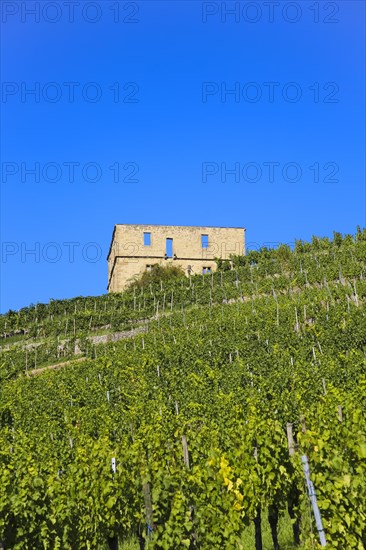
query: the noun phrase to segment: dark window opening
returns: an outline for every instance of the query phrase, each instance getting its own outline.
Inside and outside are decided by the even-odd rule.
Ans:
[[[205,274],[211,273],[212,271],[211,272],[211,267],[203,267],[202,269],[202,273]]]
[[[201,244],[202,248],[208,248],[209,244],[209,242],[208,235],[203,235],[205,234],[201,235]]]

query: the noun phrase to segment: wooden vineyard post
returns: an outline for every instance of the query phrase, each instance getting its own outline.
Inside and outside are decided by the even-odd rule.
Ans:
[[[338,412],[338,416],[339,422],[343,422],[343,414],[342,407],[343,406],[339,405],[337,407]]]
[[[357,280],[353,279],[354,287],[354,293],[356,306],[359,307],[359,303],[357,291],[356,286],[356,281]]]
[[[190,468],[189,459],[189,455],[188,448],[187,439],[185,435],[183,435],[182,438],[183,453],[185,466],[186,466],[188,470]]]
[[[189,453],[187,439],[186,435],[182,435],[182,439],[183,455],[185,467],[186,467],[188,471],[190,468]],[[191,536],[191,543],[194,547],[196,545],[197,537],[195,531],[192,531]],[[194,507],[192,504],[189,506],[190,512],[190,518],[193,524],[194,522]]]
[[[293,427],[292,423],[287,423],[287,437],[288,441],[289,455],[292,456],[295,454],[295,444],[293,436]]]
[[[318,505],[314,486],[310,478],[310,470],[307,456],[303,455],[301,458],[309,496],[313,510],[315,521],[319,536],[321,546],[325,547],[327,543],[322,523],[322,521]]]
[[[280,550],[279,544],[278,541],[278,524],[279,514],[278,507],[275,505],[271,505],[273,506],[269,506],[268,515],[268,521],[270,525],[273,544],[273,546],[274,550]]]
[[[261,527],[261,508],[259,505],[256,512],[256,516],[254,520],[255,528],[255,549],[258,550],[263,550],[262,536]]]
[[[295,306],[295,330],[297,333],[300,329],[299,323],[298,320],[297,308]]]
[[[305,417],[304,415],[300,415],[300,420],[302,429],[302,433],[306,433],[306,424]]]
[[[151,493],[150,484],[148,483],[144,483],[143,486],[143,492],[145,507],[146,519],[147,533],[147,537],[149,538],[153,530],[153,520],[152,522],[153,517],[152,504]]]
[[[262,534],[261,527],[261,508],[259,504],[256,511],[256,515],[254,519],[255,531],[255,550],[263,550]],[[258,463],[258,451],[257,442],[255,439],[254,444],[253,454],[255,459]]]
[[[292,527],[295,546],[300,544],[300,522],[294,510],[299,507],[299,491],[295,483],[293,483],[290,493],[288,497],[288,511],[291,519],[293,523]],[[293,424],[288,422],[286,427],[288,444],[289,453],[290,457],[295,455],[296,447],[293,435]]]
[[[108,539],[109,550],[118,550],[118,536],[116,535],[113,536]],[[114,476],[116,472],[116,459],[114,456],[111,460],[111,466],[113,479],[114,481]]]

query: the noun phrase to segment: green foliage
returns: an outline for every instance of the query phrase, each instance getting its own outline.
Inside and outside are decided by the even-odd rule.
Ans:
[[[342,242],[343,238],[341,233],[333,231],[333,241],[335,246],[338,247],[342,245]]]
[[[366,239],[366,228],[362,229],[361,229],[359,225],[357,227],[356,236],[356,240],[359,241],[365,241]]]
[[[217,265],[217,269],[220,271],[224,272],[226,271],[230,271],[232,268],[231,262],[229,260],[225,260],[221,258],[215,258],[215,261]]]
[[[195,540],[201,549],[251,549],[247,541],[258,506],[264,511],[277,508],[283,518],[288,504],[299,493],[294,515],[301,518],[303,548],[316,548],[316,527],[311,523],[300,455],[308,455],[311,477],[315,485],[329,548],[361,550],[365,545],[366,523],[366,411],[366,318],[366,242],[361,238],[344,238],[338,246],[319,239],[292,252],[286,246],[233,258],[233,269],[202,276],[162,278],[120,294],[33,306],[26,311],[12,312],[1,319],[3,332],[24,330],[23,341],[14,341],[2,350],[0,397],[0,539],[11,549],[102,549],[113,534],[125,541],[141,530],[149,549],[189,548]],[[92,346],[90,338],[96,328],[112,331],[130,328],[150,317],[146,332],[123,340]],[[32,378],[23,373],[26,360],[28,370],[53,359],[72,358],[76,344],[88,359]],[[289,457],[286,428],[288,421],[293,424],[297,454]],[[150,485],[152,512],[148,532],[143,489]],[[182,436],[188,441],[189,467],[184,462]],[[112,473],[111,458],[116,457],[117,471]]]
[[[145,288],[151,285],[156,285],[160,283],[173,282],[177,280],[182,279],[185,275],[184,271],[179,265],[175,265],[171,263],[163,267],[161,264],[157,264],[153,265],[151,271],[144,271],[142,275],[136,278],[130,283],[130,288],[137,288],[135,289]]]

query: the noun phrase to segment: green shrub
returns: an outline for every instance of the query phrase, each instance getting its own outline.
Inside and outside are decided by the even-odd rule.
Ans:
[[[185,277],[185,274],[183,268],[177,265],[170,264],[163,266],[159,264],[152,265],[151,271],[146,271],[141,275],[133,279],[128,288],[140,288],[145,287],[151,284],[157,284],[163,282],[174,280]]]

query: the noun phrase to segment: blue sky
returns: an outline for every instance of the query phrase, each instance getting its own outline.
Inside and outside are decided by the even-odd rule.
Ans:
[[[192,225],[245,226],[249,248],[332,234],[333,230],[354,234],[357,224],[365,227],[365,52],[365,5],[363,1],[233,2],[168,1],[88,2],[2,2],[2,146],[1,150],[2,256],[1,312],[56,298],[105,293],[107,284],[107,255],[114,223],[142,223]]]

